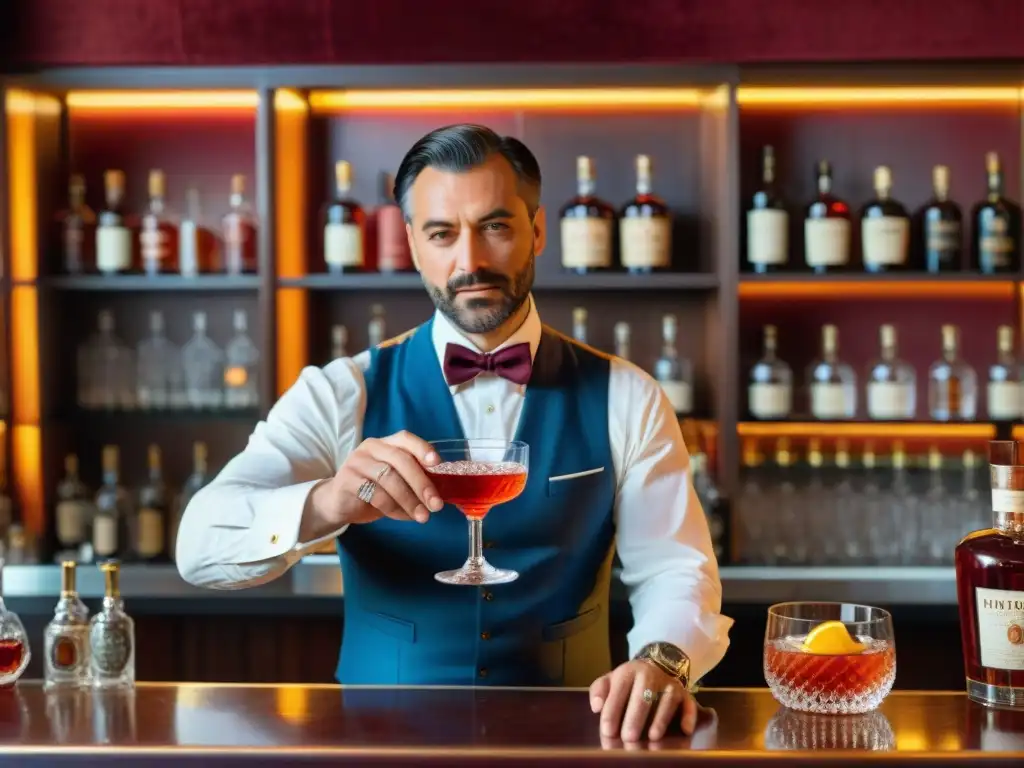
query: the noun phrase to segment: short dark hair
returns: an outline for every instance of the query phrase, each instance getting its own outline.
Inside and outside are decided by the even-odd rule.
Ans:
[[[418,140],[404,157],[395,176],[394,196],[408,221],[412,218],[408,205],[408,193],[419,174],[427,167],[453,172],[464,172],[483,163],[491,156],[499,154],[508,161],[516,173],[520,195],[525,202],[531,219],[540,205],[541,171],[536,158],[524,143],[513,137],[499,135],[488,127],[472,124],[457,124],[436,129]]]

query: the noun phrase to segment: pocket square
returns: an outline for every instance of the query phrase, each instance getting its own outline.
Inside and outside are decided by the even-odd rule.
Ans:
[[[556,482],[576,479],[598,474],[604,471],[606,467],[601,467],[579,472],[556,476],[549,477],[548,482]]]

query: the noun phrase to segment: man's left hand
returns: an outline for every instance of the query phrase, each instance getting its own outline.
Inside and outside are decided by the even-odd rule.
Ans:
[[[663,737],[675,718],[679,718],[684,734],[691,735],[695,727],[697,712],[696,702],[680,681],[668,675],[652,663],[637,660],[624,663],[611,672],[597,679],[590,687],[590,699],[592,710],[600,715],[600,731],[602,736],[612,738],[618,737],[627,742],[640,740],[646,724],[649,740],[658,740]],[[644,699],[645,689],[652,692],[655,700],[648,704]]]

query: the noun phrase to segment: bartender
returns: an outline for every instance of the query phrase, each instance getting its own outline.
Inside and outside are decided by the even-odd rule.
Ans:
[[[637,367],[566,338],[542,323],[531,289],[548,232],[538,161],[524,143],[481,126],[464,124],[439,128],[417,141],[401,162],[395,181],[395,198],[402,207],[414,261],[436,310],[428,322],[378,347],[319,367],[307,367],[253,433],[246,448],[187,506],[181,523],[175,555],[182,577],[196,586],[235,590],[270,582],[326,541],[336,538],[345,587],[343,640],[336,677],[342,684],[590,686],[590,702],[605,737],[660,739],[677,722],[687,734],[694,729],[697,708],[688,689],[723,658],[732,621],[721,614],[721,585],[706,520],[692,486],[688,456],[675,413],[654,379]],[[519,500],[498,507],[488,520],[488,561],[520,572],[517,582],[481,588],[443,585],[432,578],[465,548],[465,521],[457,510],[443,504],[426,469],[440,460],[427,440],[464,437],[524,440],[531,448],[528,485]],[[635,621],[628,637],[631,660],[611,669],[608,621],[611,562],[617,547]]]

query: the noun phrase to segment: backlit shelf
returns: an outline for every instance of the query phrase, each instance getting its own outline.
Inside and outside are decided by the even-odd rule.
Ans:
[[[138,275],[65,275],[43,278],[42,283],[45,287],[56,290],[69,291],[131,292],[150,291],[158,292],[169,291],[256,291],[260,285],[260,277],[256,275],[205,275],[194,277],[186,277],[178,275],[160,275],[156,276]]]
[[[943,424],[923,422],[860,422],[856,421],[830,422],[788,422],[739,422],[738,435],[742,438],[842,438],[865,439],[906,440],[951,439],[960,440],[990,440],[996,437],[997,427],[990,423]]]
[[[538,291],[610,290],[670,291],[677,290],[711,291],[718,287],[717,275],[706,273],[679,273],[671,272],[633,275],[627,273],[612,272],[577,275],[572,274],[538,275],[533,288]],[[350,274],[317,274],[294,278],[280,278],[279,285],[283,287],[297,287],[315,290],[399,290],[422,289],[423,285],[418,273],[383,274],[379,273],[354,273]]]
[[[819,275],[802,273],[768,275],[741,275],[738,291],[740,298],[790,299],[812,299],[845,298],[863,300],[900,298],[907,299],[936,299],[947,298],[1013,300],[1018,283],[1013,277],[963,274],[945,275],[933,275],[909,273],[877,276],[860,274]]]

